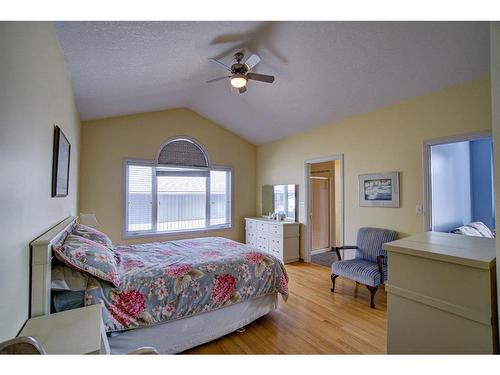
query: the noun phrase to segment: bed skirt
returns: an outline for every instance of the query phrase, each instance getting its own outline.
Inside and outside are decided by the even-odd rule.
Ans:
[[[271,294],[216,310],[190,317],[149,327],[140,328],[122,332],[109,338],[111,354],[124,354],[140,347],[151,346],[155,348],[162,354],[169,354],[178,353],[219,338],[240,328],[269,313],[277,307],[277,294]]]

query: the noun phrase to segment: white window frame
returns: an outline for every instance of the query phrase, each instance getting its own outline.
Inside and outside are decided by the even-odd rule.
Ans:
[[[483,131],[468,133],[460,135],[430,139],[423,142],[423,164],[424,168],[423,175],[423,209],[424,231],[433,231],[432,212],[432,187],[431,164],[431,152],[432,146],[454,143],[478,140],[488,138],[492,138],[492,132],[488,130],[489,131]],[[495,215],[496,210],[494,210]]]
[[[123,166],[123,176],[124,177],[122,207],[123,212],[122,219],[122,239],[129,239],[147,237],[170,237],[185,234],[205,233],[215,231],[226,231],[233,228],[234,211],[233,206],[234,197],[233,168],[229,166],[218,165],[214,165],[207,169],[210,171],[221,171],[230,172],[226,188],[230,190],[227,195],[226,208],[226,214],[230,221],[228,224],[207,225],[203,228],[177,230],[175,231],[157,231],[157,189],[156,166],[154,161],[150,160],[124,159]],[[152,229],[148,231],[127,231],[128,217],[128,176],[127,169],[128,165],[135,165],[148,166],[153,168],[152,173]],[[210,184],[210,177],[208,177],[206,187],[206,218],[205,223],[208,224],[210,219],[210,207],[211,203]]]

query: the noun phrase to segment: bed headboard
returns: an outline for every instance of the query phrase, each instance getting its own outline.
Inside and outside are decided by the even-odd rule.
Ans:
[[[31,255],[31,280],[30,303],[30,318],[42,315],[48,315],[51,311],[51,274],[52,246],[62,242],[65,238],[67,233],[71,231],[76,223],[78,217],[72,216],[67,218],[47,231],[42,235],[30,243]]]

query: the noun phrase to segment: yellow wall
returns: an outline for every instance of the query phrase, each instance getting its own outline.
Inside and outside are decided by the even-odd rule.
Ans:
[[[255,146],[232,133],[191,111],[186,109],[176,109],[163,111],[131,115],[84,122],[82,127],[80,190],[79,212],[94,212],[102,226],[102,230],[109,235],[114,242],[147,242],[165,239],[183,238],[204,236],[222,236],[241,241],[244,240],[243,217],[255,215]],[[197,233],[189,236],[143,238],[126,241],[122,239],[123,197],[123,161],[128,158],[153,160],[161,144],[170,137],[184,135],[194,138],[206,147],[213,164],[233,166],[233,228],[229,230],[208,232],[204,234]]]
[[[29,242],[68,216],[76,214],[78,161],[80,124],[66,68],[52,24],[41,22],[0,22],[0,177],[0,226],[2,235],[0,245],[0,341],[15,337],[28,317],[29,295]],[[51,198],[52,155],[54,124],[59,125],[71,144],[69,196],[61,198]]]
[[[357,229],[362,226],[375,226],[397,230],[403,235],[419,232],[423,230],[423,216],[415,214],[416,204],[423,204],[423,142],[429,139],[491,129],[491,109],[489,76],[460,85],[379,109],[363,115],[357,116],[257,147],[257,212],[260,212],[260,196],[261,186],[266,184],[294,183],[299,185],[299,201],[304,202],[304,160],[317,158],[344,153],[345,203],[345,244],[354,244]],[[400,170],[401,208],[386,208],[358,207],[358,175],[365,173],[386,172]],[[304,257],[304,226],[301,224],[301,257]],[[306,221],[303,207],[299,203],[299,219],[302,224]]]

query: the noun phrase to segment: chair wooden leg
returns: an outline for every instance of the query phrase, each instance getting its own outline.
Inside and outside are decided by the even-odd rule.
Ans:
[[[375,309],[374,298],[376,291],[377,293],[378,287],[374,287],[366,285],[371,294],[370,307],[374,309]]]
[[[335,280],[338,276],[339,275],[331,274],[332,285],[331,292],[335,292]]]

